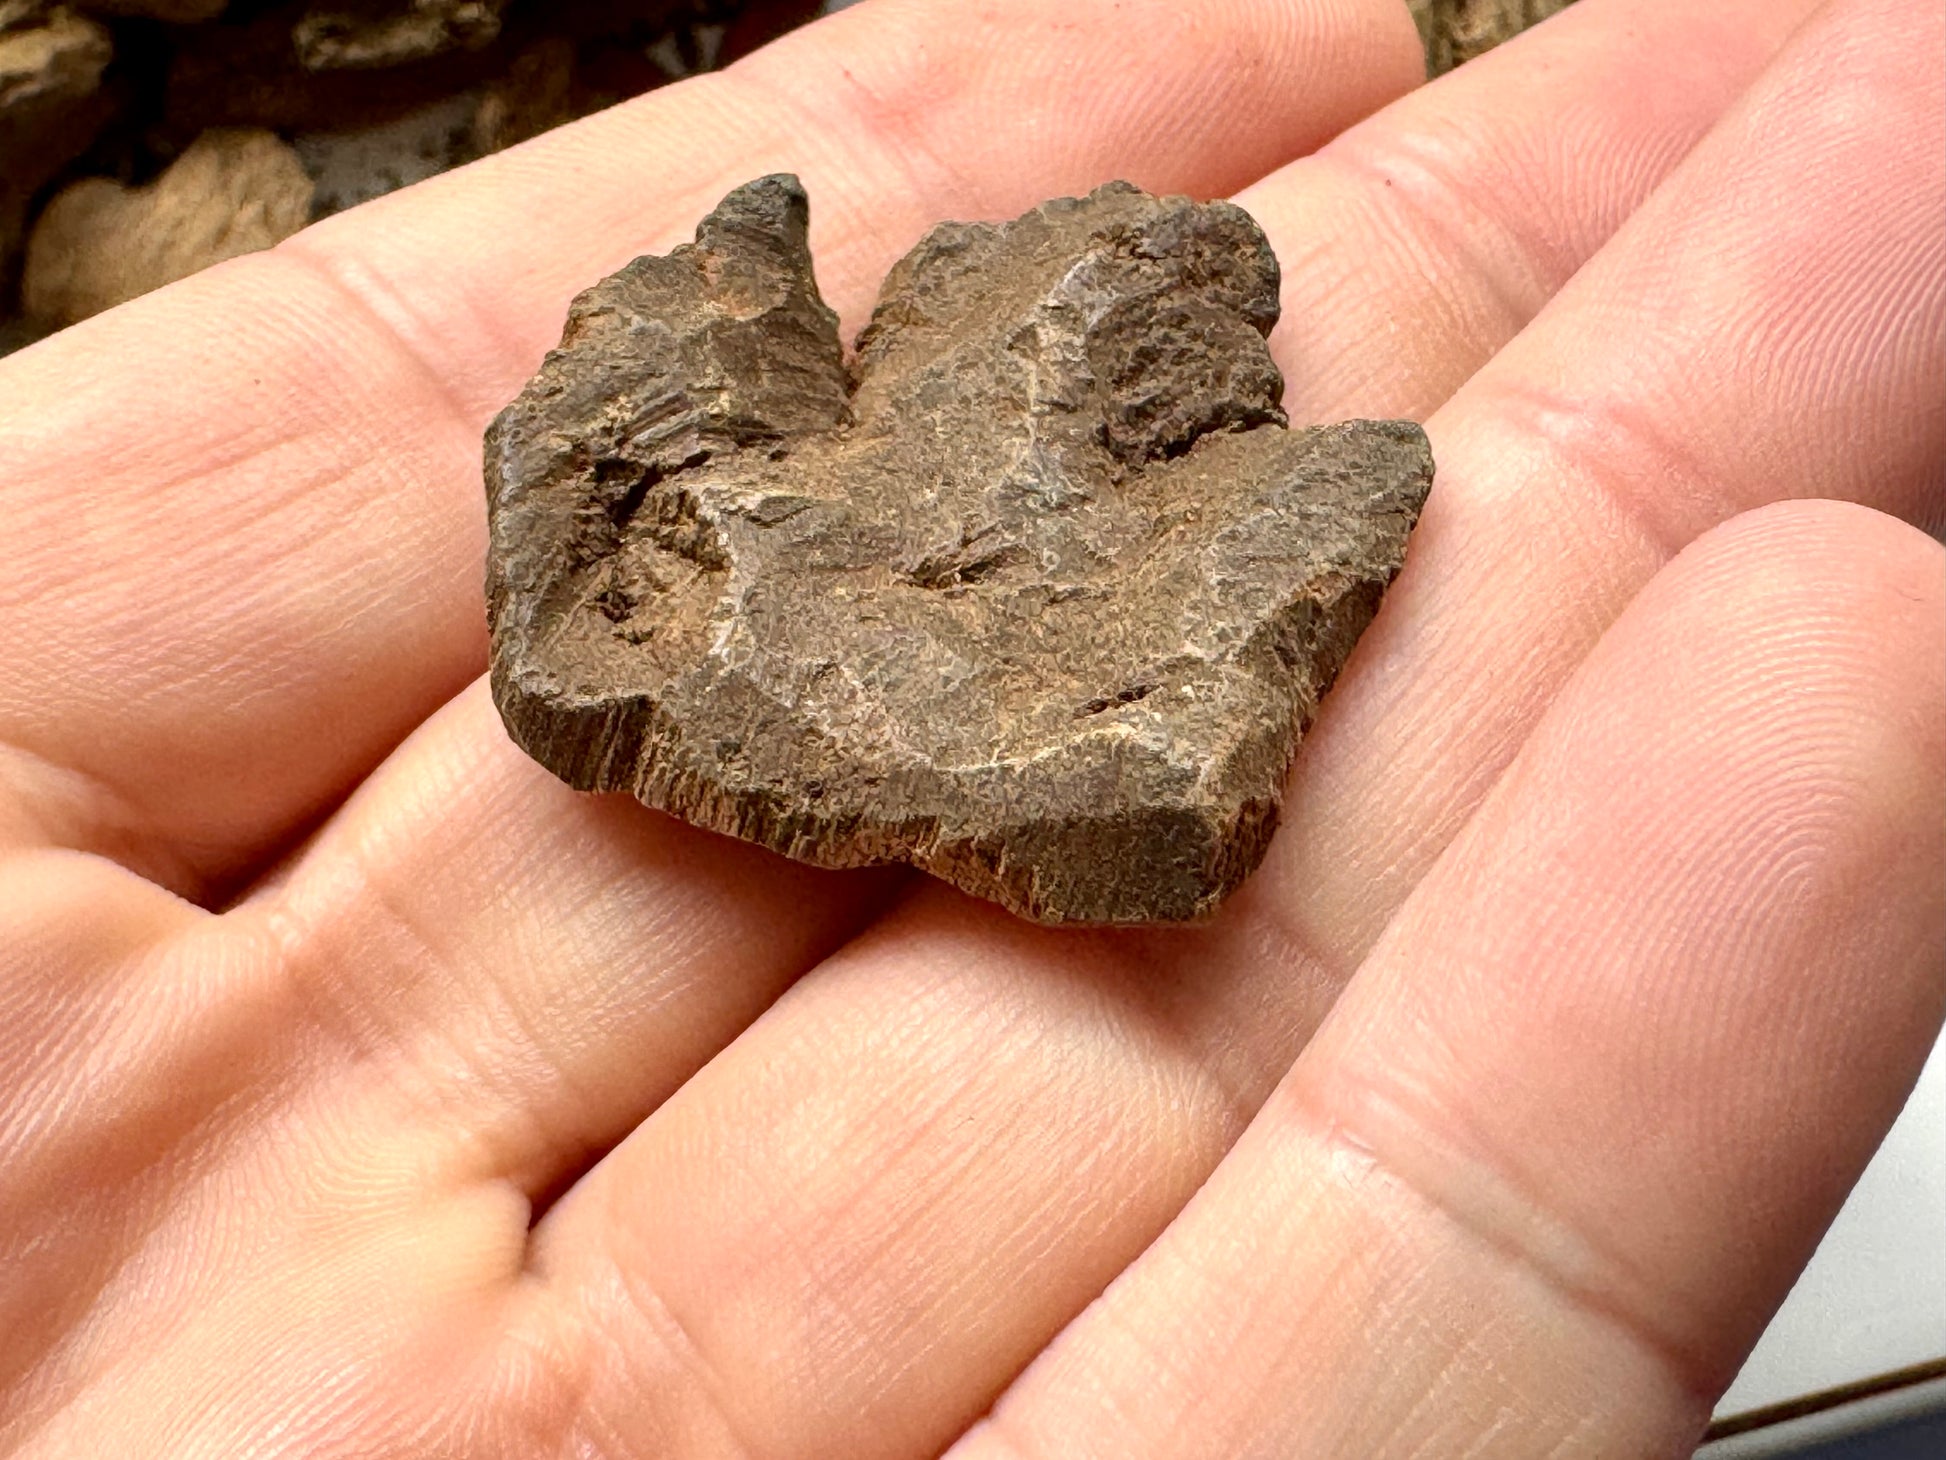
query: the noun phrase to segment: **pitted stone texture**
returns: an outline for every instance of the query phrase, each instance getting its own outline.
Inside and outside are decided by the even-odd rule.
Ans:
[[[487,433],[493,692],[511,735],[533,756],[577,788],[626,791],[688,820],[826,867],[903,860],[1042,922],[1188,921],[1210,912],[1262,859],[1296,743],[1398,568],[1433,472],[1424,434],[1407,422],[1354,422],[1290,432],[1278,406],[1282,381],[1263,340],[1277,316],[1278,266],[1257,225],[1236,206],[1151,197],[1123,183],[1044,205],[1009,225],[942,224],[892,270],[849,373],[806,248],[807,202],[795,179],[778,175],[738,188],[672,256],[639,258],[574,301],[561,344]]]

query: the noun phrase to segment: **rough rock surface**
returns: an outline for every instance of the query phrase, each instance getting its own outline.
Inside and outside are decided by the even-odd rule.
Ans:
[[[686,819],[824,866],[904,861],[1043,922],[1184,921],[1208,913],[1262,858],[1297,740],[1398,568],[1433,472],[1424,434],[1408,422],[1353,422],[1292,432],[1278,407],[1283,382],[1263,341],[1278,313],[1278,266],[1255,222],[1233,205],[1151,197],[1123,183],[1048,204],[1007,225],[941,224],[893,269],[849,371],[806,249],[807,202],[794,177],[770,176],[736,190],[672,256],[639,258],[575,300],[559,347],[487,433],[493,693],[512,737],[575,787],[626,791]]]
[[[29,242],[21,293],[27,315],[49,326],[71,323],[227,258],[268,247],[300,229],[310,217],[313,184],[294,151],[270,132],[216,130],[204,134],[151,185],[130,189],[106,178],[86,178],[62,190],[42,212]]]

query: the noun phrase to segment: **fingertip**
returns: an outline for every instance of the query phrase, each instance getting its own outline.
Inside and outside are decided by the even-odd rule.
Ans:
[[[1717,616],[1728,638],[1784,638],[1830,659],[1829,673],[1805,687],[1807,693],[1864,691],[1873,723],[1898,735],[1913,756],[1913,774],[1946,786],[1946,545],[1904,520],[1858,503],[1828,499],[1796,499],[1771,503],[1727,519],[1688,546],[1644,595],[1650,612]]]
[[[1629,605],[1555,702],[1496,789],[1402,910],[1302,1061],[1292,1086],[1435,1200],[1523,1259],[1574,1307],[1620,1316],[1677,1383],[1672,1393],[1706,1398],[1728,1382],[1891,1121],[1937,1036],[1946,989],[1946,583],[1946,548],[1895,518],[1851,503],[1800,499],[1742,513],[1692,542]]]

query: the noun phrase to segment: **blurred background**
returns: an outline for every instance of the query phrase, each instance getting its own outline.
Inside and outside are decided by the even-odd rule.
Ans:
[[[314,221],[666,83],[725,63],[818,13],[821,0],[62,0],[0,0],[0,352],[222,259],[268,246]]]
[[[0,354],[224,258],[267,247],[316,220],[666,83],[721,66],[843,0],[0,0]],[[1409,0],[1420,22],[1432,72],[1446,69],[1565,5],[1569,0]]]

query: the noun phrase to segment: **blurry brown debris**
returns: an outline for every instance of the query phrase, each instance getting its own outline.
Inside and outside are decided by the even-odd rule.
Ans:
[[[29,206],[35,194],[89,145],[109,117],[110,108],[99,87],[113,52],[107,29],[63,6],[46,6],[31,0],[0,0],[0,298],[4,298],[22,245]]]
[[[371,15],[352,10],[322,10],[305,15],[293,28],[292,37],[299,61],[307,70],[360,69],[395,66],[426,59],[457,49],[478,49],[497,39],[508,0],[414,0],[402,10],[394,4]]]
[[[1424,40],[1429,76],[1437,76],[1489,50],[1566,7],[1572,0],[1407,0]]]
[[[132,189],[105,178],[85,178],[64,189],[44,208],[30,239],[23,283],[24,301],[28,315],[53,324],[69,324],[227,258],[268,247],[298,231],[310,218],[313,183],[293,149],[270,132],[259,130],[213,130],[205,133],[151,185]]]
[[[714,69],[818,13],[820,0],[0,0],[0,356],[61,325],[224,258],[276,242],[306,223],[447,170],[696,71]]]

